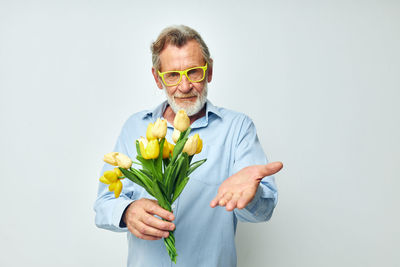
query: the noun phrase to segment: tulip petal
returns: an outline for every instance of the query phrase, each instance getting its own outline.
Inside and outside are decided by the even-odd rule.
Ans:
[[[115,198],[118,198],[119,197],[122,190],[123,185],[121,181],[119,179],[115,184],[114,182],[115,186],[114,192]]]
[[[170,146],[169,142],[165,139],[165,141],[163,147],[163,159],[169,158],[170,152],[171,152],[170,150]]]
[[[197,138],[196,138],[193,136],[191,136],[186,142],[184,147],[182,151],[183,152],[185,152],[190,156],[194,155],[197,149]]]
[[[146,157],[147,155],[149,159],[154,159],[158,157],[160,152],[160,149],[159,144],[157,139],[149,141],[149,142],[146,148],[145,147],[145,151]]]
[[[118,155],[118,152],[111,152],[106,154],[105,154],[103,158],[103,161],[114,166],[117,166],[116,155]]]
[[[116,154],[116,159],[119,167],[126,169],[128,169],[130,168],[132,164],[132,160],[127,156],[121,153],[120,152],[117,156]]]
[[[112,170],[110,171],[105,171],[103,175],[110,183],[112,183],[116,181],[117,181],[118,177],[116,173]]]
[[[153,123],[149,123],[146,133],[146,137],[148,141],[149,139],[149,141],[155,139],[157,138],[152,134],[152,130],[154,126],[154,124]]]
[[[110,180],[109,182],[108,179],[106,179],[103,175],[102,178],[101,176],[99,180],[101,180],[99,181],[105,184],[110,184]]]
[[[174,128],[178,129],[181,132],[185,131],[190,125],[190,120],[185,111],[183,110],[179,110],[176,114],[174,120]]]
[[[165,137],[167,132],[167,124],[166,120],[162,120],[159,118],[158,118],[154,125],[154,126],[152,129],[152,135],[157,138],[159,138],[161,139]]]
[[[120,169],[118,168],[114,168],[114,171],[117,175],[119,177],[123,176],[123,175]]]
[[[174,130],[172,135],[172,139],[174,143],[177,143],[181,133],[179,130],[175,129]]]
[[[197,141],[197,146],[195,154],[197,154],[201,152],[202,151],[203,143],[201,138],[200,140],[199,134],[195,134],[194,137]]]
[[[111,192],[115,190],[116,183],[114,182],[110,184],[109,187],[109,191]]]

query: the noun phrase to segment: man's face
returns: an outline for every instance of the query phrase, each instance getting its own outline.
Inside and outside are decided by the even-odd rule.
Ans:
[[[212,70],[209,66],[206,77],[202,82],[190,82],[185,75],[182,75],[182,80],[178,85],[172,86],[165,86],[162,81],[156,70],[153,69],[153,75],[159,88],[165,90],[168,102],[175,113],[180,109],[184,109],[190,117],[198,113],[203,107],[206,101],[207,95],[207,82],[210,82],[212,77]],[[184,70],[195,67],[204,66],[205,62],[200,46],[196,41],[192,40],[185,45],[179,48],[172,45],[167,45],[160,54],[161,67],[160,72],[179,70]]]

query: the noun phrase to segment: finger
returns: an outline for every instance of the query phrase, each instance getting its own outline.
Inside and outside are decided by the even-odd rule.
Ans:
[[[133,229],[129,231],[138,238],[146,240],[158,240],[162,238],[158,237],[153,236],[140,233],[139,231],[134,228]]]
[[[151,236],[159,238],[164,238],[168,237],[169,233],[168,231],[163,231],[150,226],[145,224],[144,223],[139,221],[139,222],[136,223],[135,228],[141,235]]]
[[[250,203],[254,195],[253,193],[249,191],[244,191],[246,192],[243,192],[241,197],[238,201],[237,203],[237,207],[238,209],[242,209],[246,207],[248,203]]]
[[[227,203],[226,208],[227,211],[231,211],[236,208],[237,202],[240,198],[241,196],[242,195],[237,193],[235,194],[234,194],[229,202]]]
[[[218,203],[220,198],[218,197],[220,196],[216,196],[210,203],[210,207],[214,208],[215,207],[216,207]]]
[[[143,214],[142,222],[147,225],[160,230],[171,231],[175,229],[175,225],[173,223],[166,221],[164,221],[155,217],[154,216],[149,214],[145,214],[144,216]]]
[[[229,193],[224,194],[222,198],[220,199],[218,204],[221,206],[225,206],[231,199],[233,194],[231,192],[227,192]]]
[[[224,195],[220,192],[218,192],[217,196],[210,202],[210,206],[213,208],[217,206],[220,200],[223,196]]]
[[[278,162],[272,162],[265,165],[259,165],[260,167],[259,169],[260,173],[260,177],[261,179],[265,177],[265,176],[269,176],[274,174],[278,172],[282,169],[283,165],[282,162],[276,161]]]
[[[145,211],[151,214],[156,215],[166,220],[173,221],[175,218],[172,212],[170,212],[167,210],[166,210],[159,206],[157,202],[155,201],[150,201],[144,208]]]

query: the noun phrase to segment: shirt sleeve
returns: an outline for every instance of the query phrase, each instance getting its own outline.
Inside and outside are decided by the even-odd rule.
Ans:
[[[278,194],[274,178],[273,176],[267,176],[262,179],[253,200],[243,209],[235,209],[234,212],[238,220],[246,222],[260,222],[269,220],[277,203]],[[246,116],[245,117],[240,128],[235,154],[233,169],[233,174],[248,166],[260,164],[268,164],[267,159],[262,148],[257,135],[255,126],[251,119]]]
[[[94,205],[94,209],[96,213],[95,218],[95,223],[97,227],[117,232],[127,232],[127,227],[123,224],[121,219],[125,209],[134,201],[135,184],[126,178],[120,181],[124,184],[119,198],[115,198],[114,193],[108,190],[108,185],[99,182],[97,198]],[[131,157],[132,158],[127,148],[126,141],[129,140],[125,130],[125,126],[124,126],[113,151],[122,153]],[[116,167],[109,164],[105,164],[100,175],[101,175],[106,171]]]

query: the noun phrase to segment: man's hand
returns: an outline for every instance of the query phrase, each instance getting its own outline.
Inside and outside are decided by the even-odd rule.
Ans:
[[[162,208],[158,205],[157,201],[143,198],[133,202],[129,206],[125,211],[123,218],[124,223],[126,224],[129,231],[137,237],[141,239],[150,240],[156,240],[168,237],[170,231],[175,230],[175,225],[170,222],[164,221],[152,215],[157,215],[162,218],[171,221],[175,220],[173,213],[170,212]]]
[[[264,165],[255,165],[244,168],[224,181],[219,188],[217,196],[211,201],[210,206],[213,208],[217,206],[225,206],[227,211],[231,211],[236,208],[241,209],[247,206],[255,196],[258,186],[262,179],[266,176],[272,175],[280,171],[283,166],[282,162],[274,162]]]

